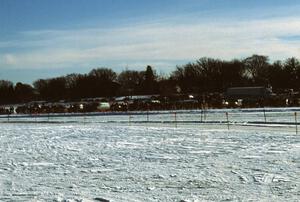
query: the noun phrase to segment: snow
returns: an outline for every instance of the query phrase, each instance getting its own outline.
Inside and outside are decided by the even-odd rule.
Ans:
[[[231,126],[229,131],[225,125],[177,124],[163,124],[105,123],[105,120],[116,118],[103,116],[102,121],[91,121],[94,117],[86,117],[86,122],[48,123],[44,122],[30,123],[0,123],[0,201],[87,201],[217,201],[227,200],[232,201],[298,201],[300,196],[300,135],[295,133],[293,127],[281,127]],[[119,120],[127,120],[128,117],[118,115]],[[192,119],[197,119],[191,114],[185,113]],[[82,120],[84,117],[77,117],[73,120]]]

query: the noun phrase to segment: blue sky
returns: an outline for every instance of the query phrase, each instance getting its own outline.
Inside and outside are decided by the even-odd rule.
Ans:
[[[151,65],[160,73],[168,74],[178,65],[184,64],[205,56],[223,59],[243,58],[254,53],[268,55],[271,60],[284,59],[294,56],[300,58],[300,2],[295,0],[254,0],[250,1],[238,0],[0,0],[0,79],[30,83],[39,78],[47,78],[75,72],[80,73],[86,73],[95,67],[108,67],[118,72],[127,69],[143,70],[147,65]]]

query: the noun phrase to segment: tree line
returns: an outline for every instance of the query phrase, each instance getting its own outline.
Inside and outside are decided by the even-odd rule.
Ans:
[[[278,61],[270,62],[268,56],[260,55],[253,55],[243,59],[234,59],[229,61],[204,57],[194,62],[179,66],[167,76],[158,75],[151,66],[147,66],[144,71],[129,70],[127,69],[118,74],[111,69],[107,68],[100,68],[92,69],[88,74],[71,74],[64,76],[46,79],[38,79],[31,85],[19,82],[14,85],[11,81],[0,80],[0,104],[21,103],[37,100],[53,101],[64,100],[78,100],[84,98],[105,97],[139,95],[146,95],[157,94],[166,96],[179,93],[184,94],[192,93],[196,94],[215,93],[223,93],[228,87],[247,86],[259,86],[272,87],[274,92],[282,92],[287,89],[300,90],[300,63],[298,59],[293,57],[282,61]]]

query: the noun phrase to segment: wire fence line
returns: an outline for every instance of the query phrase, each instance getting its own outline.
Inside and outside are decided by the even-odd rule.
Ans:
[[[11,119],[55,119],[60,120],[69,119],[81,117],[90,117],[90,119],[99,120],[110,120],[109,116],[117,120],[126,119],[125,116],[130,116],[134,119],[136,118],[140,120],[144,117],[144,121],[171,121],[176,118],[178,122],[179,121],[203,122],[216,121],[226,121],[228,117],[230,122],[266,122],[270,123],[275,122],[287,123],[291,122],[295,123],[295,116],[297,117],[300,112],[300,108],[291,108],[287,109],[284,108],[280,109],[260,109],[238,110],[197,110],[184,110],[162,111],[142,111],[120,112],[107,112],[85,113],[73,113],[31,114],[14,114],[0,115],[0,120]]]
[[[264,125],[275,126],[279,125],[286,126],[296,126],[300,124],[298,121],[298,116],[300,113],[300,108],[257,108],[253,109],[216,109],[194,110],[155,111],[138,111],[116,112],[79,113],[41,114],[16,114],[0,115],[0,122],[3,123],[5,122],[16,123],[20,122],[25,123],[82,123],[138,123],[169,124],[173,123],[184,124],[225,124],[229,128],[230,125]]]

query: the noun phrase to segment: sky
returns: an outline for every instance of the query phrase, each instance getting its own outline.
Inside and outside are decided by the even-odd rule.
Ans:
[[[41,78],[45,79],[72,73],[88,73],[91,69],[101,67],[108,67],[119,73],[125,69],[144,70],[148,64],[155,68],[157,73],[167,75],[175,69],[177,65],[193,62],[202,57],[210,57],[227,60],[244,58],[256,54],[268,55],[271,61],[282,60],[292,57],[300,58],[300,0],[294,0],[198,0],[0,0],[0,79],[29,83]]]

